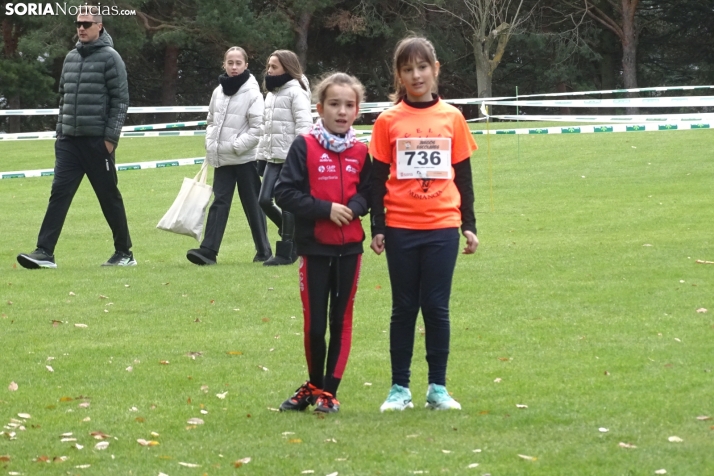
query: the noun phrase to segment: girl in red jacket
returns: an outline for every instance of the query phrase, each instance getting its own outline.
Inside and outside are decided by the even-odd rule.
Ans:
[[[283,209],[296,215],[295,241],[300,258],[299,279],[304,318],[304,342],[309,378],[293,395],[280,405],[282,411],[303,411],[314,403],[316,412],[333,413],[339,410],[340,404],[336,396],[351,348],[353,307],[358,282],[365,235],[359,218],[368,212],[368,181],[371,163],[366,146],[357,141],[352,124],[357,116],[364,86],[355,78],[344,73],[335,73],[325,78],[315,89],[319,118],[308,134],[298,136],[291,145],[275,189],[276,202]],[[330,331],[329,347],[325,341],[328,319]]]

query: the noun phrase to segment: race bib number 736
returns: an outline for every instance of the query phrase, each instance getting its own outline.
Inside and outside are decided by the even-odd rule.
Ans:
[[[397,179],[450,179],[452,170],[451,163],[451,138],[401,138],[396,140],[397,154]]]

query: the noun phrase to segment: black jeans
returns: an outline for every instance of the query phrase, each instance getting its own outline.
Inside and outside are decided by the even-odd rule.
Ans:
[[[55,141],[55,157],[54,176],[47,210],[39,232],[37,247],[53,254],[73,198],[77,191],[85,174],[88,178],[100,204],[103,214],[113,234],[115,251],[128,253],[132,245],[129,233],[123,199],[117,186],[118,182],[114,152],[108,153],[103,137],[84,137],[62,136]]]
[[[459,247],[459,233],[457,228],[429,230],[412,230],[387,227],[385,235],[385,248],[392,291],[392,313],[390,327],[390,352],[392,368],[392,383],[408,388],[410,379],[410,368],[413,351],[416,320],[420,309],[424,320],[426,355],[428,366],[428,383],[445,385],[450,336],[449,303],[453,275]]]
[[[205,235],[200,247],[209,249],[218,254],[227,223],[235,191],[237,189],[242,206],[250,228],[256,251],[259,255],[267,257],[273,254],[267,237],[265,216],[258,205],[258,194],[261,186],[256,161],[243,164],[223,166],[215,169],[214,174],[213,186],[214,200],[209,209]]]

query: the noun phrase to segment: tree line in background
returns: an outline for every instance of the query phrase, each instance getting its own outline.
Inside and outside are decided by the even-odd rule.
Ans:
[[[440,94],[445,98],[510,96],[542,93],[674,85],[709,85],[714,81],[714,49],[710,46],[714,32],[714,4],[709,0],[247,0],[128,0],[93,2],[136,11],[136,16],[105,17],[104,24],[127,66],[131,106],[207,105],[220,73],[224,50],[233,45],[242,46],[249,54],[250,69],[260,82],[268,55],[277,48],[296,51],[310,80],[328,71],[344,71],[356,76],[365,84],[368,101],[385,101],[392,87],[391,58],[396,42],[410,32],[424,35],[434,43],[442,67],[439,82]],[[58,104],[57,87],[64,57],[76,41],[73,19],[65,16],[6,16],[6,1],[0,1],[2,36],[0,40],[0,109],[55,108]],[[54,117],[0,117],[0,131],[9,132],[54,129]],[[127,123],[197,119],[198,115],[130,115]],[[472,118],[479,112],[466,106],[465,114]]]

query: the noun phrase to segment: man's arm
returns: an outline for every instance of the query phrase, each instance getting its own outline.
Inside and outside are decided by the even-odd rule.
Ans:
[[[105,80],[109,97],[109,108],[107,120],[105,126],[104,140],[112,144],[116,147],[119,139],[122,127],[125,121],[129,103],[129,98],[127,77],[125,65],[118,53],[114,52],[110,60],[107,62],[105,70]]]

